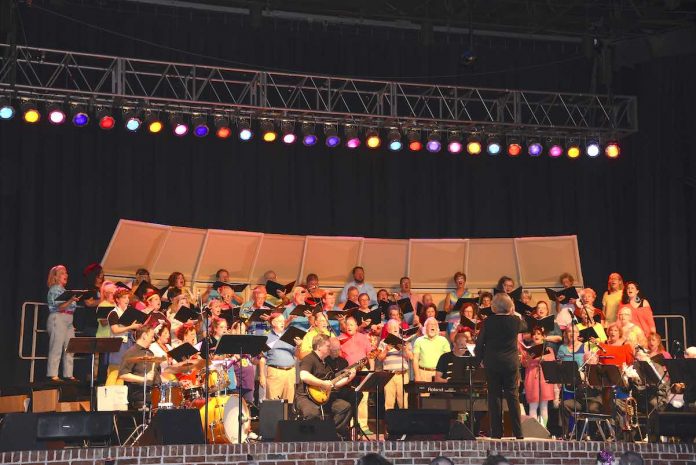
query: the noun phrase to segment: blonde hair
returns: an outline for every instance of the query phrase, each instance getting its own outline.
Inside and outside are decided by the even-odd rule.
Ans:
[[[47,287],[51,287],[55,285],[59,284],[58,277],[58,273],[61,269],[67,271],[66,267],[63,265],[57,265],[53,267],[52,267],[49,271],[47,279]]]
[[[113,295],[114,295],[117,288],[114,282],[110,281],[104,281],[101,287],[100,288],[100,292],[101,300],[104,301],[106,300],[106,296],[107,292],[109,292]]]

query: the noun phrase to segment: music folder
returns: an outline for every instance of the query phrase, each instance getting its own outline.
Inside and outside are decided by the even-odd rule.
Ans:
[[[473,304],[477,307],[479,298],[459,298],[455,304],[452,309],[452,312],[459,312],[464,305],[465,304]]]
[[[546,293],[549,299],[555,302],[558,298],[562,296],[564,297],[563,302],[568,303],[570,299],[579,299],[579,296],[575,287],[570,287],[557,291],[550,288],[545,288]]]
[[[295,285],[296,281],[293,281],[285,285],[279,283],[274,281],[268,280],[266,284],[267,293],[272,296],[277,298],[278,296],[277,292],[282,291],[286,294],[291,292]]]
[[[69,300],[74,297],[81,299],[91,291],[88,290],[66,290],[56,298],[56,302],[65,302]]]
[[[307,333],[307,332],[299,328],[294,326],[290,326],[283,334],[279,339],[279,340],[283,341],[292,346],[296,346],[294,339],[296,338],[303,339]]]
[[[169,356],[178,362],[180,362],[188,359],[192,356],[199,353],[190,343],[184,343],[168,352]]]
[[[390,333],[388,333],[384,339],[385,344],[391,345],[391,346],[395,347],[401,345],[402,345],[406,342],[404,340]]]
[[[414,309],[410,298],[404,298],[397,301],[397,305],[398,305],[402,313],[402,315],[406,315],[408,313],[413,313]],[[386,311],[384,314],[387,315]],[[388,310],[388,305],[387,308]]]
[[[229,287],[234,290],[235,294],[243,291],[247,286],[247,284],[235,284],[219,281],[215,281],[212,286],[214,290],[218,291],[221,287],[225,286]]]
[[[118,320],[118,324],[125,326],[129,326],[135,322],[143,325],[148,318],[148,314],[129,306],[124,312]]]
[[[525,316],[525,320],[527,324],[528,331],[531,332],[534,328],[538,327],[543,328],[546,335],[553,331],[555,327],[555,317],[552,315],[539,319],[532,316]]]
[[[194,312],[191,308],[187,307],[181,307],[177,312],[174,318],[182,323],[186,323],[190,320],[198,320],[198,314]]]

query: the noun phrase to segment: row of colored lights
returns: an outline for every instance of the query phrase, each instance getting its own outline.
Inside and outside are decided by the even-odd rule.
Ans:
[[[491,155],[497,155],[505,151],[512,158],[523,153],[522,139],[510,136],[505,147],[496,135],[487,136],[485,143],[479,134],[471,134],[465,141],[460,131],[449,131],[446,143],[447,151],[454,154],[465,152],[471,155],[480,155],[484,150]],[[602,152],[602,148],[597,140],[589,140],[583,147],[574,139],[567,139],[566,148],[550,138],[543,145],[539,140],[530,138],[526,141],[527,153],[534,157],[542,155],[546,146],[548,155],[553,158],[561,157],[564,153],[570,158],[579,158],[583,152],[590,157],[598,157]],[[430,131],[424,145],[419,130],[405,130],[406,140],[404,144],[401,130],[393,128],[388,130],[387,139],[389,151],[398,151],[406,147],[411,151],[417,152],[425,148],[428,152],[436,153],[444,149],[440,131]],[[169,117],[169,125],[176,136],[182,137],[191,132],[198,137],[206,137],[212,132],[206,115],[193,115],[189,124],[183,114],[173,113]],[[123,113],[124,126],[128,131],[137,132],[144,126],[151,133],[161,133],[166,126],[157,112],[147,112],[142,115],[138,111],[125,109]],[[91,119],[85,108],[79,105],[73,105],[69,116],[60,105],[53,104],[47,107],[48,121],[56,126],[70,121],[77,127],[86,127]],[[284,144],[293,144],[299,140],[292,121],[281,121],[279,133],[273,120],[263,118],[260,123],[261,137],[265,142],[274,142],[280,137]],[[215,116],[213,129],[217,138],[226,139],[232,135],[229,117]],[[357,126],[347,124],[344,128],[345,146],[350,149],[358,148],[362,144]],[[331,148],[339,146],[341,142],[337,124],[326,124],[324,128],[325,144]],[[316,145],[319,141],[313,123],[301,123],[302,143],[306,146]],[[100,129],[110,130],[116,127],[116,119],[113,113],[107,109],[101,109],[96,116]],[[37,105],[26,103],[21,108],[24,121],[28,123],[38,123],[42,117]],[[249,119],[240,119],[237,125],[239,140],[250,141],[255,136]],[[369,128],[365,135],[365,143],[369,149],[381,148],[382,140],[379,129]],[[15,116],[16,110],[7,102],[0,102],[0,120],[9,120]],[[604,154],[610,158],[617,158],[621,150],[617,142],[611,141],[604,146]]]

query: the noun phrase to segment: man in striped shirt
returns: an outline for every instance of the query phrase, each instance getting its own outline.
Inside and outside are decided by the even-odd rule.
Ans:
[[[409,343],[393,346],[382,340],[379,345],[379,351],[377,357],[383,364],[383,370],[395,374],[384,387],[385,410],[393,409],[396,401],[400,409],[407,409],[407,401],[404,386],[409,380],[409,362],[414,357]],[[398,320],[390,319],[386,325],[387,333],[400,338],[400,324]]]

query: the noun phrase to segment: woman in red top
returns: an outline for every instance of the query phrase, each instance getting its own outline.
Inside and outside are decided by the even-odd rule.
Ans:
[[[632,346],[624,340],[623,335],[622,328],[615,323],[607,328],[607,342],[599,344],[600,348],[605,350],[603,353],[600,349],[599,359],[601,364],[612,365],[620,367],[624,365],[632,365],[634,362],[634,354]]]
[[[619,311],[624,308],[631,308],[632,322],[641,328],[646,336],[657,331],[656,328],[652,310],[650,304],[647,299],[643,298],[642,294],[637,283],[630,281],[626,281],[624,288],[621,303],[619,306]]]

